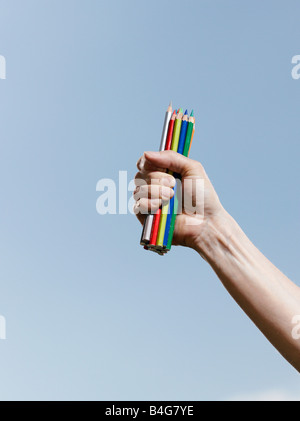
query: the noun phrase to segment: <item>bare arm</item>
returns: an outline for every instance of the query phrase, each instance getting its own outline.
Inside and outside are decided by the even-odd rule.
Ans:
[[[154,178],[161,181],[165,177],[171,177],[163,173],[161,169],[168,168],[181,173],[183,182],[183,189],[197,200],[197,192],[185,185],[184,181],[190,178],[199,178],[204,180],[204,192],[198,196],[204,199],[204,203],[199,203],[202,214],[190,215],[183,210],[183,214],[178,215],[174,235],[174,244],[187,246],[196,250],[211,266],[225,287],[238,304],[280,353],[300,372],[300,340],[292,338],[292,320],[295,315],[300,315],[300,288],[291,281],[270,262],[251,242],[236,222],[223,208],[201,164],[172,152],[166,152],[154,153],[145,153],[138,163],[139,172],[136,177],[150,180]],[[142,212],[161,204],[160,197],[156,187],[153,198],[151,194],[153,187],[149,185],[136,192],[138,218],[143,222],[144,218]],[[193,226],[191,218],[198,219],[198,224]],[[166,197],[166,190],[164,186],[164,196]]]
[[[300,341],[292,338],[292,318],[300,313],[300,288],[293,283],[282,273],[254,246],[231,216],[224,211],[223,215],[213,222],[210,229],[199,238],[199,244],[196,249],[208,262],[214,270],[225,287],[239,305],[268,339],[277,349],[296,369],[300,372]]]

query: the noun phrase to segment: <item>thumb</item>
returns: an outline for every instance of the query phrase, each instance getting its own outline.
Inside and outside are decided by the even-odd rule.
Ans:
[[[160,168],[168,169],[175,172],[185,176],[189,175],[190,176],[199,174],[198,162],[192,160],[178,153],[173,151],[168,151],[154,152],[145,152],[144,155],[145,159],[153,166]]]

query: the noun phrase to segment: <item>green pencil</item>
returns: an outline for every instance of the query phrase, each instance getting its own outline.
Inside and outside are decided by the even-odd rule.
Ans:
[[[193,131],[194,123],[193,111],[192,111],[190,116],[189,119],[187,131],[185,143],[184,148],[183,155],[187,157],[189,152],[190,143],[191,141]]]

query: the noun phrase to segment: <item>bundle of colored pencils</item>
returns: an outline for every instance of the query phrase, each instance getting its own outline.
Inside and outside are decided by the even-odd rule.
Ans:
[[[144,224],[140,243],[145,249],[150,250],[162,255],[168,252],[171,248],[178,207],[178,200],[177,181],[174,190],[174,195],[169,202],[163,205],[156,213],[147,215]],[[171,102],[166,112],[163,128],[160,147],[159,151],[171,150],[188,157],[194,134],[195,128],[195,119],[192,111],[189,117],[187,109],[183,115],[183,109],[181,108],[172,112],[172,106]],[[179,179],[181,175],[173,173],[168,170],[168,173],[173,175],[175,179]]]

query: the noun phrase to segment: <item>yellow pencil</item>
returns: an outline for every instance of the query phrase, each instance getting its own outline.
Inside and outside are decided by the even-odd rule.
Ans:
[[[183,110],[181,109],[180,109],[176,117],[175,121],[173,134],[171,146],[171,150],[177,152],[180,134],[181,127],[183,114]]]

